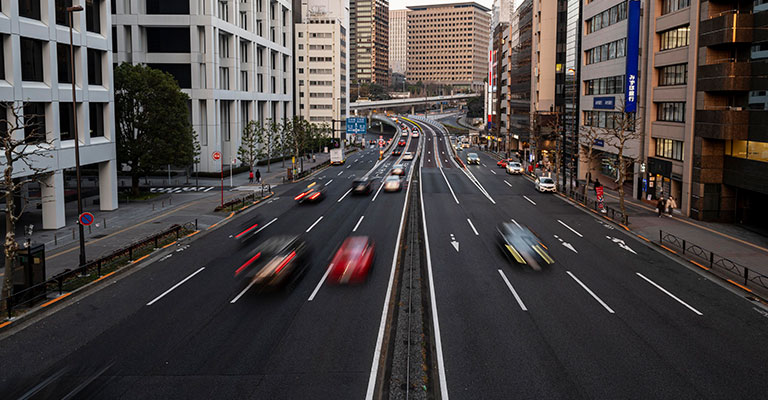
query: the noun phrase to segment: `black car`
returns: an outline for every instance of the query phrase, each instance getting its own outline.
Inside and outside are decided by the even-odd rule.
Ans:
[[[554,259],[549,255],[546,246],[541,242],[537,236],[526,227],[507,222],[502,224],[497,228],[500,237],[499,243],[502,252],[514,262],[525,265],[529,265],[535,270],[541,270],[541,262],[548,265],[554,263]]]
[[[249,253],[241,266],[236,269],[234,277],[241,280],[247,285],[252,285],[262,288],[282,288],[294,284],[304,273],[308,264],[309,248],[305,241],[299,236],[277,236],[265,241]]]
[[[314,185],[298,195],[293,198],[300,204],[305,202],[312,203],[318,202],[324,199],[325,195],[325,188],[321,186]]]
[[[353,181],[352,186],[352,194],[370,194],[373,190],[373,180],[364,178],[357,180]]]
[[[394,156],[399,156],[403,153],[402,152],[400,149],[397,149],[393,150],[391,155]]]

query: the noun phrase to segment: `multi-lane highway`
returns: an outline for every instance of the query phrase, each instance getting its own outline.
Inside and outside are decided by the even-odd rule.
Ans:
[[[529,178],[507,175],[491,157],[478,151],[482,164],[465,167],[454,160],[450,140],[435,122],[412,118],[400,120],[422,134],[407,137],[406,151],[421,155],[411,162],[370,149],[351,154],[344,165],[327,168],[304,182],[281,186],[273,198],[164,255],[31,322],[0,341],[0,398],[66,398],[69,392],[80,398],[296,398],[359,399],[376,397],[387,360],[383,358],[392,337],[388,319],[406,218],[421,218],[425,269],[424,292],[435,360],[431,372],[437,397],[470,399],[553,398],[763,398],[768,391],[768,312],[656,251],[636,237],[570,205],[556,195],[537,193]],[[302,235],[312,250],[308,271],[292,290],[266,294],[246,287],[232,276],[253,246],[241,247],[234,236],[256,216],[261,226],[254,244],[279,235]],[[350,235],[368,235],[376,244],[376,259],[368,280],[362,285],[340,286],[327,282],[327,266],[337,247]],[[531,229],[556,262],[540,271],[511,263],[497,244],[497,226],[506,221]],[[407,167],[402,192],[385,193],[379,184],[397,162]],[[325,199],[317,204],[297,204],[292,198],[313,183],[326,189]],[[370,196],[352,196],[351,181],[364,176],[377,180]],[[404,209],[410,193],[417,193],[419,207]]]

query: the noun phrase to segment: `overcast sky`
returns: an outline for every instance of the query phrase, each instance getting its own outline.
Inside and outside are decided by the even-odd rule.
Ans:
[[[457,3],[462,1],[458,0],[454,1],[446,0],[390,0],[389,5],[391,10],[398,9],[403,9],[407,6],[425,5],[438,4]],[[492,6],[493,0],[474,0],[478,3],[489,8]]]

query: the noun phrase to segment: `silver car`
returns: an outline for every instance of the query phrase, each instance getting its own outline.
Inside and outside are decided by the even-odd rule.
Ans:
[[[535,188],[540,192],[556,192],[556,187],[555,183],[553,179],[549,177],[538,177],[535,181]]]
[[[506,172],[509,174],[521,174],[523,173],[523,169],[522,165],[518,162],[508,162],[506,166]]]

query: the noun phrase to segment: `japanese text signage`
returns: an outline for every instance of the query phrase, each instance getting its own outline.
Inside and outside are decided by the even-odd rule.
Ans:
[[[346,120],[346,134],[365,134],[367,131],[367,117],[348,117]]]
[[[613,110],[615,107],[615,97],[594,97],[593,100],[593,109],[609,109]]]
[[[626,54],[626,82],[625,107],[624,112],[635,112],[637,99],[637,81],[638,67],[639,47],[640,25],[640,0],[630,0],[628,3],[628,20]]]

